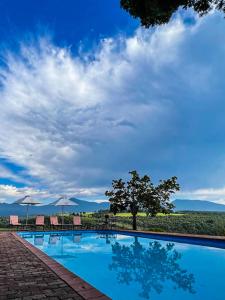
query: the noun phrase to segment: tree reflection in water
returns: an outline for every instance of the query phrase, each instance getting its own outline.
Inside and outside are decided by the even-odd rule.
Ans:
[[[139,18],[141,22],[142,26],[148,27],[156,25],[160,25],[166,23],[168,23],[171,18],[172,14],[176,12],[179,7],[186,9],[191,8],[201,16],[207,14],[213,9],[219,10],[220,11],[225,12],[225,0],[172,0],[168,1],[162,0],[120,0],[121,7],[126,10],[129,14],[135,18]]]
[[[139,295],[144,298],[148,299],[152,290],[154,290],[158,293],[163,292],[163,287],[166,281],[172,282],[175,289],[179,288],[191,293],[194,293],[193,285],[194,283],[194,278],[193,274],[189,274],[186,270],[180,267],[179,262],[181,258],[181,254],[174,249],[174,244],[169,242],[166,246],[162,246],[158,241],[150,242],[148,248],[144,247],[138,242],[138,238],[136,236],[133,244],[129,246],[121,245],[118,241],[112,245],[112,262],[109,267],[112,270],[117,272],[117,279],[119,283],[128,285],[133,282],[137,282],[141,287],[141,292]]]

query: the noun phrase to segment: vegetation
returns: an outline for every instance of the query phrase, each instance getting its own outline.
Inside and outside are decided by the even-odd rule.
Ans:
[[[142,216],[137,216],[137,229],[142,230],[164,232],[169,232],[195,234],[218,235],[225,236],[225,213],[207,212],[184,212],[182,213],[178,213],[167,215],[158,215],[154,218]],[[131,217],[123,216],[116,216],[116,227],[123,229],[132,229],[132,222]]]
[[[180,233],[213,235],[218,236],[218,235],[225,236],[225,213],[207,212],[181,212],[168,215],[163,214],[159,214],[155,217],[147,217],[142,213],[137,214],[137,230],[143,230],[161,232],[171,232]],[[105,218],[106,212],[100,212],[102,213],[82,214],[82,223],[86,229],[100,229],[105,222]],[[109,216],[109,224],[111,224],[113,229],[132,229],[132,218],[130,214],[126,213],[120,213],[115,216],[111,213]],[[0,217],[0,230],[9,230],[9,220],[5,217]],[[72,215],[63,216],[65,223],[72,223]],[[46,230],[50,229],[48,216],[46,218]],[[34,224],[35,219],[34,217],[29,219],[29,224]],[[25,224],[25,219],[20,221]]]
[[[170,197],[174,192],[179,190],[179,185],[175,176],[169,179],[165,180],[161,180],[159,184],[156,186],[153,184],[149,176],[145,175],[141,178],[137,172],[138,171],[132,171],[128,173],[131,175],[131,179],[126,183],[121,179],[117,180],[113,180],[112,185],[112,191],[106,191],[105,195],[109,198],[110,206],[110,210],[115,214],[122,211],[128,211],[132,214],[133,228],[135,231],[137,227],[136,221],[138,212],[143,211],[148,215],[153,217],[157,215],[157,213],[161,212],[166,214],[172,212],[173,205],[170,201]]]
[[[172,16],[178,9],[180,7],[184,9],[192,8],[196,13],[200,16],[204,15],[210,12],[211,10],[216,9],[219,11],[225,12],[225,0],[172,0],[168,1],[162,0],[121,0],[120,3],[122,8],[126,10],[129,14],[135,18],[140,19],[142,26],[147,27],[168,23]]]
[[[220,236],[218,235],[225,236],[225,212],[180,212],[168,215],[164,214],[157,214],[157,216],[153,218],[151,217],[147,217],[142,213],[137,214],[137,230],[143,230],[161,232],[169,232],[195,234],[211,235]],[[126,229],[132,229],[132,217],[127,213],[120,213],[114,217],[112,213],[110,215],[109,222],[112,222],[113,228]],[[85,217],[82,217],[82,223],[88,222],[94,224],[94,223],[98,224],[103,222],[105,217],[105,213],[104,212],[100,213],[94,213]]]

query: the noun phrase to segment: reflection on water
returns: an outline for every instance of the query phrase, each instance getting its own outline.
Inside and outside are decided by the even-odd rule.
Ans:
[[[168,1],[162,0],[120,0],[121,6],[124,9],[128,12],[135,18],[139,18],[141,22],[142,26],[146,27],[168,23],[172,16],[177,10],[180,7],[185,8],[183,9],[191,8],[201,16],[209,13],[212,9],[216,9],[220,11],[225,12],[225,0],[172,0]]]
[[[112,233],[108,234],[110,233],[103,234],[105,233],[101,234],[98,234],[98,237],[102,239],[105,239],[106,240],[106,244],[109,244],[117,238],[117,235]]]
[[[49,239],[48,243],[51,245],[57,245],[57,244],[60,240],[60,236],[56,235],[49,234],[51,235],[49,235]]]
[[[150,242],[148,247],[144,247],[138,242],[138,238],[136,236],[134,243],[129,246],[122,245],[118,242],[112,244],[112,262],[109,267],[110,271],[117,271],[117,279],[119,283],[129,285],[133,282],[135,282],[139,284],[141,288],[140,296],[148,300],[152,290],[155,290],[159,295],[163,290],[163,288],[167,281],[171,281],[175,289],[179,288],[190,293],[194,293],[194,289],[193,286],[195,281],[193,274],[189,274],[186,270],[180,267],[179,262],[181,258],[181,254],[174,249],[174,244],[169,242],[166,246],[162,246],[158,241]]]
[[[43,246],[44,242],[44,234],[40,234],[42,235],[35,235],[34,238],[34,245],[37,246]]]
[[[72,242],[74,244],[80,244],[81,240],[82,234],[78,234],[74,233],[75,234],[68,233],[70,234],[62,233],[58,234],[56,233],[52,233],[54,234],[49,234],[49,236],[47,244],[50,246],[58,246],[58,253],[54,255],[52,255],[53,258],[58,259],[72,258],[76,257],[75,254],[72,254],[64,253],[64,250],[65,242],[68,243]],[[34,242],[32,243],[36,246],[44,246],[44,234],[35,234],[34,236],[32,235],[28,238],[33,238]],[[65,240],[66,237],[66,242]]]

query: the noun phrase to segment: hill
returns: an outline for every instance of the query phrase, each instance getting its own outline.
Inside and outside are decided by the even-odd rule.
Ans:
[[[172,202],[175,206],[175,211],[208,211],[221,212],[225,212],[225,205],[209,201],[203,200],[193,200],[181,199],[177,199]],[[102,210],[109,209],[109,202],[98,203],[94,202],[90,202],[74,198],[71,198],[71,200],[77,203],[79,205],[65,207],[65,212],[92,212]],[[0,216],[8,216],[13,214],[21,216],[25,216],[26,212],[26,207],[18,204],[14,204],[0,203]],[[50,215],[61,212],[61,207],[53,206],[54,202],[47,205],[37,206],[33,206],[29,207],[29,215],[36,215],[40,214],[45,215]]]
[[[107,202],[98,203],[94,202],[90,202],[74,198],[69,199],[77,203],[79,205],[65,207],[64,211],[69,212],[91,212],[108,209],[109,207],[109,203]],[[26,214],[26,207],[18,204],[16,204],[0,203],[0,216],[8,216],[14,214],[20,216],[25,216]],[[50,215],[61,212],[61,207],[52,205],[53,204],[47,204],[49,205],[35,206],[30,206],[29,209],[29,214],[32,215],[36,215],[40,214],[45,215]]]
[[[177,199],[172,202],[175,206],[175,211],[210,211],[221,212],[225,212],[225,205],[216,203],[214,202],[203,200],[193,200],[181,199]]]

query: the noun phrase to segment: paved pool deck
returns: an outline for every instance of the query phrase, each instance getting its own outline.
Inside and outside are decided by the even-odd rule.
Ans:
[[[16,233],[6,232],[2,232],[0,235],[0,300],[14,299],[19,300],[44,299],[49,299],[56,300],[61,299],[70,300],[106,300],[110,298],[101,293],[90,285],[77,276],[67,270],[38,249],[37,249],[21,238],[16,235]]]

